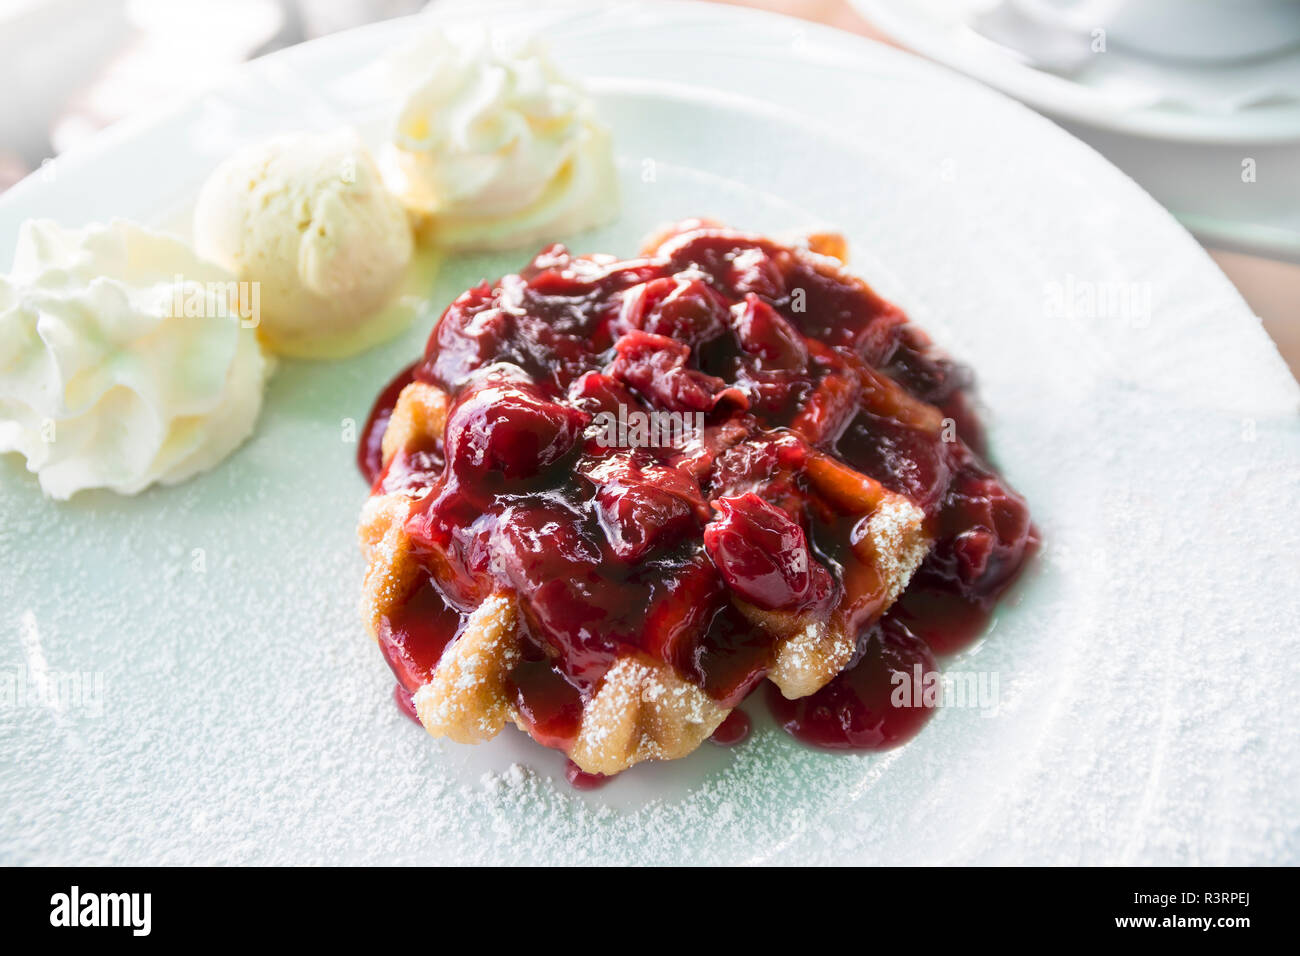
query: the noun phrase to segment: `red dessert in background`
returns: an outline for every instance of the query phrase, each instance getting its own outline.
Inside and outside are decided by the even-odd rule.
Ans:
[[[934,655],[954,652],[978,635],[991,609],[1038,541],[1023,500],[982,457],[982,436],[970,403],[970,373],[943,355],[901,312],[827,258],[756,237],[691,221],[666,234],[645,258],[573,257],[560,245],[543,250],[522,273],[471,289],[451,304],[432,331],[423,359],[384,390],[371,415],[357,458],[376,496],[398,492],[412,499],[403,530],[427,575],[378,626],[377,638],[408,700],[429,678],[477,604],[493,593],[519,595],[521,646],[507,682],[511,717],[542,743],[570,752],[593,694],[615,662],[631,654],[662,662],[724,709],[734,707],[773,671],[778,628],[755,627],[755,620],[832,620],[858,636],[849,666],[814,693],[789,701],[772,684],[768,696],[780,723],[801,740],[828,748],[877,749],[901,744],[925,722],[929,709],[891,707],[892,674],[934,669]],[[892,491],[924,512],[924,530],[933,545],[896,604],[883,592],[881,563],[861,550],[863,503]],[[399,393],[412,380],[447,396],[444,433],[382,456],[383,435]],[[683,443],[628,447],[601,441],[599,422],[629,412],[670,413],[699,426]],[[743,714],[713,733],[721,743],[744,738]],[[596,782],[574,765],[571,781]]]

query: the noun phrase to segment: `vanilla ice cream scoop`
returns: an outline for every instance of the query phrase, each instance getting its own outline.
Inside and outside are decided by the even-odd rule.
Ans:
[[[411,226],[402,203],[386,189],[373,158],[352,130],[286,135],[243,149],[218,167],[201,189],[193,218],[197,253],[257,285],[260,302],[259,336],[271,350],[295,357],[336,358],[363,350],[398,332],[411,315],[387,309],[398,292],[414,251]]]
[[[495,250],[535,244],[610,221],[617,213],[617,192],[611,138],[583,89],[561,73],[536,41],[492,39],[481,31],[452,39],[440,32],[430,32],[391,56],[386,65],[393,85],[404,98],[390,146],[382,158],[392,187],[415,213],[421,234],[445,248]]]
[[[47,495],[62,500],[83,489],[102,487],[130,495],[155,482],[174,484],[218,463],[250,435],[261,408],[264,381],[270,370],[251,324],[241,313],[249,303],[231,274],[199,259],[183,241],[122,220],[70,231],[49,220],[32,220],[20,228],[12,271],[0,279],[0,452],[21,452]]]

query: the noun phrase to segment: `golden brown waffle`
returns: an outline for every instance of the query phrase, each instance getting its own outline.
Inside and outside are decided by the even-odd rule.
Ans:
[[[674,759],[690,753],[718,727],[731,710],[666,662],[633,648],[614,662],[584,699],[580,725],[568,755],[584,772],[612,775],[640,761]],[[424,684],[412,696],[417,715],[429,733],[465,744],[491,739],[511,720],[527,732],[530,724],[520,715],[511,676],[529,650],[521,596],[504,588],[488,595],[467,617]],[[872,573],[877,605],[873,620],[892,604],[931,547],[920,506],[820,452],[809,461],[805,479],[813,492],[856,521],[854,552]],[[363,589],[363,615],[370,634],[377,639],[386,619],[396,615],[426,574],[437,584],[448,571],[426,552],[418,553],[407,533],[407,522],[427,488],[377,489],[363,509],[358,533],[367,567]],[[752,626],[773,636],[774,657],[767,675],[789,699],[816,692],[848,665],[855,654],[857,633],[848,633],[843,608],[798,611],[765,610],[734,595],[734,606]],[[452,400],[440,387],[416,380],[402,389],[381,442],[385,467],[397,456],[440,446]],[[791,248],[789,255],[805,257],[817,270],[847,284],[862,284],[835,259],[813,250],[843,255],[843,239],[825,235],[811,238],[807,248]],[[893,403],[894,413],[937,428],[938,410],[909,398],[880,375],[879,389]],[[683,239],[681,228],[656,240],[645,254],[662,256]]]

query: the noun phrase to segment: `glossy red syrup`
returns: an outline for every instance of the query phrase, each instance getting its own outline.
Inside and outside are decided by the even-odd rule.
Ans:
[[[584,771],[571,760],[566,760],[565,769],[565,778],[572,787],[579,790],[595,790],[605,785],[613,778],[607,775],[591,773]]]
[[[376,400],[369,414],[360,438],[357,455],[357,464],[367,482],[373,484],[382,470],[382,439],[401,391],[413,380],[416,362],[404,369],[387,384]]]
[[[394,685],[393,696],[400,711],[417,725],[421,725],[418,714],[413,701],[413,694],[399,683]]]
[[[576,736],[581,722],[583,702],[579,693],[547,659],[524,661],[512,675],[516,698],[516,707],[528,733],[545,746],[565,750]]]
[[[429,680],[445,648],[454,638],[461,623],[461,615],[448,605],[431,579],[426,578],[416,589],[396,614],[383,620],[378,636],[381,650],[402,687],[412,694]]]
[[[748,715],[741,709],[735,709],[729,713],[722,723],[714,732],[709,739],[714,743],[726,747],[735,746],[747,739],[751,731],[751,721]]]
[[[829,749],[876,750],[889,749],[909,740],[933,714],[933,707],[927,706],[924,694],[908,686],[906,696],[900,694],[901,683],[916,684],[916,674],[932,674],[937,666],[929,646],[890,614],[865,635],[859,662],[816,693],[797,700],[786,700],[772,684],[768,690],[768,701],[774,715],[783,727],[803,742]]]
[[[934,653],[941,656],[958,653],[973,644],[985,630],[991,614],[991,608],[980,602],[970,600],[946,588],[922,582],[909,587],[891,609],[888,616],[896,619],[918,637],[926,642]]]
[[[545,249],[522,273],[470,289],[448,307],[429,337],[424,358],[385,388],[371,414],[357,459],[377,492],[401,488],[420,496],[405,529],[439,583],[424,582],[380,637],[401,686],[417,687],[467,616],[488,594],[504,590],[518,595],[529,653],[511,678],[522,723],[541,743],[567,751],[577,731],[584,704],[612,662],[631,651],[657,657],[729,707],[748,696],[771,667],[774,639],[734,610],[733,596],[765,609],[840,613],[863,632],[858,663],[810,699],[771,702],[783,726],[802,740],[830,748],[880,749],[905,741],[929,716],[925,708],[887,708],[891,675],[957,649],[978,635],[997,596],[1012,581],[1038,540],[1024,502],[981,457],[982,435],[969,398],[970,374],[937,351],[894,305],[769,241],[724,230],[693,229],[668,241],[652,259],[575,258],[559,245]],[[882,622],[877,572],[850,545],[860,509],[848,505],[861,474],[909,497],[924,509],[937,543],[902,599]],[[380,440],[399,391],[412,379],[438,385],[452,398],[443,440],[380,465]],[[703,431],[676,447],[607,447],[596,437],[598,416],[620,410],[699,415]],[[845,495],[816,493],[806,477],[814,466],[841,476]]]

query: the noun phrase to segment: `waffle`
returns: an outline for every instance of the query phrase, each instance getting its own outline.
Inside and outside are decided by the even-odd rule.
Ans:
[[[682,758],[710,736],[753,685],[766,677],[789,699],[814,694],[854,661],[861,637],[891,606],[934,544],[927,504],[858,471],[836,454],[835,443],[854,416],[869,413],[928,436],[943,428],[944,414],[897,384],[881,367],[906,325],[904,317],[843,267],[844,241],[830,234],[787,245],[693,220],[654,236],[635,260],[571,256],[559,246],[544,250],[523,273],[469,291],[445,312],[411,381],[400,392],[382,434],[380,470],[360,518],[359,535],[367,565],[362,599],[365,625],[387,654],[427,732],[461,743],[481,743],[512,722],[544,744],[561,748],[585,773],[615,774],[639,762]],[[612,389],[637,409],[694,415],[702,427],[667,448],[606,447],[594,437]],[[437,635],[414,640],[411,606],[441,606]],[[792,308],[794,279],[809,283],[807,313]],[[541,693],[525,675],[544,675]]]

